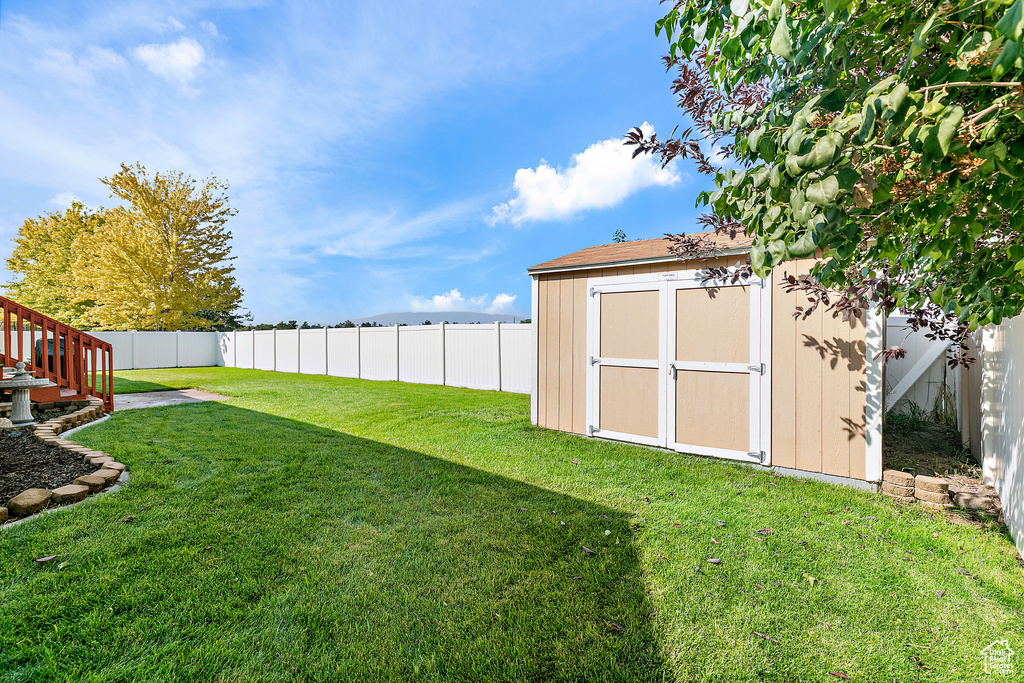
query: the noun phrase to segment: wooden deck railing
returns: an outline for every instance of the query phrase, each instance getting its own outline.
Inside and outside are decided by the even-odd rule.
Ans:
[[[33,372],[37,378],[46,378],[63,389],[68,389],[80,395],[90,395],[102,399],[108,411],[113,409],[113,349],[111,344],[0,296],[0,366],[14,367],[17,362],[24,362],[27,370]]]

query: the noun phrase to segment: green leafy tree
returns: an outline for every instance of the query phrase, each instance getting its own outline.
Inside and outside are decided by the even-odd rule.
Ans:
[[[822,305],[837,314],[859,316],[871,304],[912,310],[915,322],[941,337],[961,340],[968,329],[1019,314],[1024,306],[1024,233],[1021,212],[1024,195],[1024,85],[1020,79],[1024,62],[1024,0],[950,3],[931,0],[731,0],[681,0],[655,25],[669,40],[668,68],[678,71],[672,88],[693,126],[662,141],[634,129],[627,140],[640,153],[657,153],[665,164],[677,157],[693,159],[700,170],[714,176],[717,189],[701,194],[698,201],[712,210],[701,222],[720,232],[746,231],[754,238],[749,268],[760,275],[791,259],[824,253],[810,279],[790,278],[789,287],[806,291],[812,302],[805,315]],[[680,253],[709,248],[693,238],[678,237]]]
[[[253,320],[252,314],[247,311],[240,311],[230,312],[201,310],[196,312],[196,316],[209,321],[211,325],[200,329],[216,331],[231,331],[247,329],[251,328]]]
[[[65,212],[51,212],[25,220],[14,239],[15,246],[13,252],[6,260],[6,268],[18,277],[6,285],[6,292],[10,298],[45,315],[74,326],[82,326],[84,313],[91,303],[77,295],[72,269],[76,258],[73,246],[76,240],[82,238],[88,239],[103,222],[103,213],[90,211],[76,199]]]
[[[200,183],[180,172],[158,172],[150,178],[141,164],[122,166],[119,173],[101,180],[124,205],[105,210],[103,223],[91,234],[80,235],[73,245],[75,282],[79,300],[93,302],[82,315],[84,322],[96,328],[158,330],[211,329],[229,319],[239,310],[242,294],[234,277],[229,243],[231,234],[224,225],[235,213],[225,193],[229,185],[211,176]]]

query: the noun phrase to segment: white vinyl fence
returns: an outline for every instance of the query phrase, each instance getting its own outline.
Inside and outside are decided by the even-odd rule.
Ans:
[[[972,384],[981,389],[975,405],[977,412],[971,422],[971,440],[975,456],[982,464],[985,483],[995,487],[1003,505],[1005,520],[1019,550],[1024,554],[1024,314],[1000,325],[985,327],[978,336],[977,363],[968,373],[974,375]]]
[[[449,324],[418,326],[251,331],[222,333],[212,332],[99,332],[91,334],[113,344],[115,370],[175,367],[222,366],[297,373],[454,386],[530,394],[536,355],[533,324],[495,324]]]
[[[928,416],[938,412],[955,413],[960,392],[959,379],[960,373],[949,369],[947,361],[948,342],[926,339],[926,330],[912,332],[906,317],[893,315],[888,318],[886,332],[886,346],[901,346],[908,352],[903,359],[889,361],[885,366],[886,410],[893,409],[897,412],[909,413],[912,405],[917,406]]]
[[[218,332],[159,332],[103,331],[88,333],[113,345],[113,361],[115,370],[138,369],[149,369],[173,367],[208,367],[222,365]]]

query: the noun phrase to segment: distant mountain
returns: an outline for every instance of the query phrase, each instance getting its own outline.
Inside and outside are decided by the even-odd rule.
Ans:
[[[479,323],[484,324],[497,322],[508,323],[519,322],[523,320],[524,316],[507,314],[492,314],[464,311],[456,312],[404,312],[386,313],[352,320],[357,326],[365,322],[388,326],[403,324],[412,325],[419,325],[428,319],[433,324],[438,324],[443,322],[464,324],[469,323]]]

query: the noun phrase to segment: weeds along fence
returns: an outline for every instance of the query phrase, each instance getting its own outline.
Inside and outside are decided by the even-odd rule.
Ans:
[[[223,366],[295,373],[444,385],[519,393],[531,393],[535,363],[535,336],[532,324],[495,324],[448,324],[394,327],[299,329],[234,332],[98,332],[92,334],[113,344],[115,370],[178,367]]]

